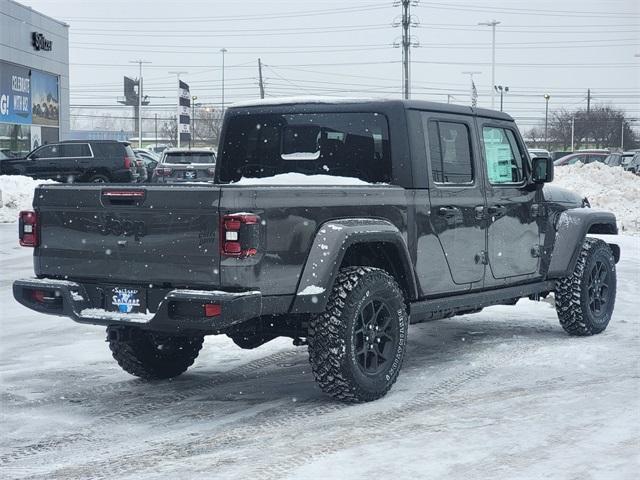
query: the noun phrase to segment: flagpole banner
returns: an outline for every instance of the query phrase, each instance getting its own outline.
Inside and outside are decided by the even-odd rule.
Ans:
[[[191,122],[190,113],[191,107],[191,98],[189,85],[181,80],[178,80],[178,91],[177,114],[178,124],[177,145],[179,148],[182,142],[189,142],[191,138],[190,126]]]

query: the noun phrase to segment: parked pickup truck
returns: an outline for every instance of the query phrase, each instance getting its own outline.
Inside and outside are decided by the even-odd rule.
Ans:
[[[405,356],[409,324],[475,312],[493,304],[515,305],[519,298],[539,299],[553,293],[561,326],[572,336],[602,333],[610,322],[615,300],[618,245],[586,235],[618,233],[613,214],[588,208],[587,199],[548,184],[553,178],[553,162],[547,157],[530,159],[512,117],[496,111],[417,101],[303,101],[294,99],[234,106],[225,113],[214,184],[142,185],[42,185],[35,190],[34,211],[20,213],[20,244],[34,248],[35,278],[14,282],[14,299],[35,311],[69,317],[77,322],[107,326],[108,343],[118,364],[129,373],[149,380],[178,376],[195,361],[206,334],[226,334],[241,348],[254,348],[279,336],[291,337],[296,345],[307,344],[313,373],[321,389],[341,401],[371,401],[384,395],[396,380]]]

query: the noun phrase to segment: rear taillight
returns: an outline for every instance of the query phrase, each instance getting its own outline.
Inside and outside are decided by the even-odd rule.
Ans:
[[[259,239],[259,216],[252,214],[239,213],[223,216],[221,220],[221,254],[234,257],[246,257],[256,255],[258,251]]]
[[[126,169],[130,169],[131,167],[136,165],[136,159],[128,156],[125,156],[124,159],[124,168]]]
[[[30,211],[21,211],[19,215],[19,242],[21,246],[32,247],[36,247],[39,245],[38,222],[38,216],[36,212]]]
[[[172,169],[168,167],[157,167],[155,170],[155,174],[158,176],[170,176],[172,172]]]

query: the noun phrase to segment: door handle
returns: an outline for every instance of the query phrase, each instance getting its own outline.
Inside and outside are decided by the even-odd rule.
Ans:
[[[507,214],[507,207],[503,205],[492,205],[494,206],[489,206],[487,209],[488,216],[493,217],[501,217]]]
[[[438,214],[447,218],[454,217],[460,214],[460,209],[456,207],[440,207],[438,210]]]

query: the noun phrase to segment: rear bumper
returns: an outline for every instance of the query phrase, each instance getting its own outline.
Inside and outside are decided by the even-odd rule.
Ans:
[[[263,302],[261,292],[255,291],[238,293],[219,291],[187,290],[178,289],[170,290],[165,296],[154,313],[123,313],[105,310],[91,299],[83,285],[75,282],[44,278],[18,280],[13,283],[14,298],[21,304],[35,311],[60,316],[68,317],[79,323],[109,326],[116,325],[127,325],[152,330],[177,333],[184,332],[218,333],[236,325],[261,315]],[[204,304],[213,304],[220,305],[220,315],[206,317]],[[38,301],[34,296],[34,291],[40,292]]]

